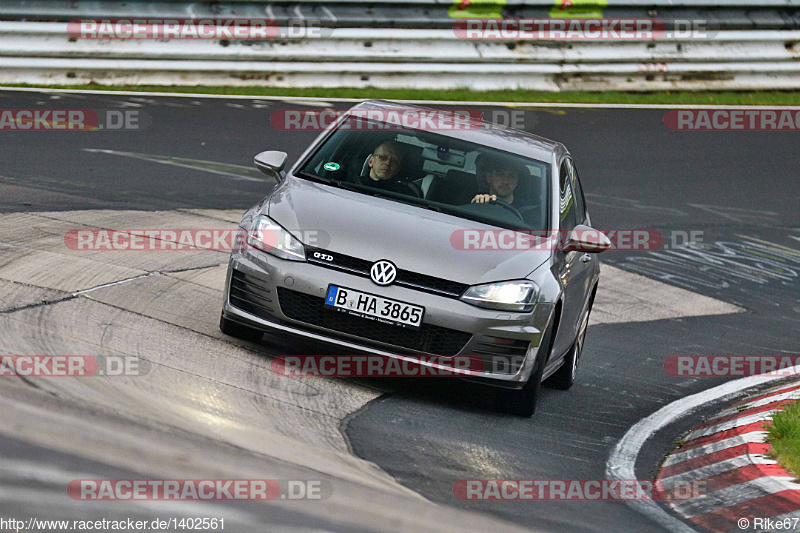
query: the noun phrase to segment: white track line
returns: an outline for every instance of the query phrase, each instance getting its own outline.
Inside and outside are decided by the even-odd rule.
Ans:
[[[631,109],[775,109],[800,110],[800,106],[762,105],[722,105],[700,104],[625,104],[603,103],[577,103],[517,102],[463,101],[411,100],[391,99],[391,101],[413,104],[458,105],[548,108],[558,107],[563,108],[590,108]],[[274,101],[310,101],[319,100],[337,102],[362,102],[365,98],[325,98],[281,96],[229,95],[186,93],[176,93],[133,91],[116,91],[104,90],[9,87],[0,86],[0,91],[39,92],[135,96],[165,97],[207,99],[269,100]]]
[[[610,479],[636,479],[635,466],[636,460],[645,442],[661,429],[691,412],[712,402],[723,400],[731,397],[747,389],[782,378],[768,375],[758,375],[731,381],[670,403],[631,427],[613,449],[606,464],[606,476]],[[692,527],[669,514],[655,502],[642,500],[643,501],[625,501],[631,507],[672,531],[679,532],[695,531]],[[800,366],[794,368],[800,370]]]
[[[792,476],[785,477],[771,476],[756,479],[692,498],[684,501],[672,503],[672,507],[681,514],[689,518],[727,508],[749,500],[781,492],[788,489],[783,483],[792,481]]]
[[[739,427],[762,421],[766,421],[771,419],[773,411],[766,411],[738,418],[721,423],[706,427],[693,431],[686,437],[686,441],[690,441]]]
[[[741,405],[741,408],[733,407],[723,410],[710,420],[712,420],[735,414],[743,410],[760,407],[788,399],[800,398],[800,389],[792,391],[779,394],[750,403]]]
[[[763,443],[767,432],[765,431],[756,431],[747,433],[701,446],[689,449],[682,452],[676,452],[670,455],[663,464],[663,467],[671,466],[698,457],[713,453],[744,444],[751,443]]]
[[[761,455],[746,454],[746,453],[737,457],[717,462],[684,472],[660,479],[666,489],[670,489],[682,485],[686,485],[696,480],[714,476],[753,464],[773,465],[778,464],[776,460],[769,459]]]

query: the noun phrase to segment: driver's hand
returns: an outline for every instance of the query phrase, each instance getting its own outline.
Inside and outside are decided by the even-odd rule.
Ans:
[[[497,201],[497,195],[483,194],[477,194],[471,201],[471,203],[488,203],[491,201]]]

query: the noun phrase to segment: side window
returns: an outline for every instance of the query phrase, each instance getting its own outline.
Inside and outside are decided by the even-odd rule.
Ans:
[[[577,170],[572,160],[568,158],[567,162],[571,172],[575,198],[576,220],[577,225],[585,222],[586,218],[585,201]]]
[[[572,230],[577,223],[576,219],[575,198],[572,186],[572,174],[568,165],[567,159],[560,165],[559,175],[560,189],[559,206],[560,228],[567,231]]]

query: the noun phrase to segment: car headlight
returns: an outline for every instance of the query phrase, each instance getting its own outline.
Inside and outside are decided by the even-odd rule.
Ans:
[[[465,302],[476,306],[491,309],[521,312],[528,312],[533,310],[539,295],[539,288],[534,282],[525,280],[485,284],[473,286],[466,290],[460,299]]]
[[[256,220],[248,238],[248,243],[253,247],[280,258],[297,261],[306,261],[304,246],[300,241],[270,218],[264,215],[260,215]]]

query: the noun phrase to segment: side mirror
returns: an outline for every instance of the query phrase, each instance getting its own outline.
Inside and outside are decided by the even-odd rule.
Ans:
[[[275,151],[264,151],[254,156],[254,164],[257,169],[266,174],[275,177],[279,180],[283,178],[282,172],[284,168],[288,156],[285,152]]]
[[[607,236],[600,231],[585,225],[577,225],[573,230],[568,233],[563,249],[565,252],[578,251],[592,253],[598,253],[610,249],[611,243]]]

